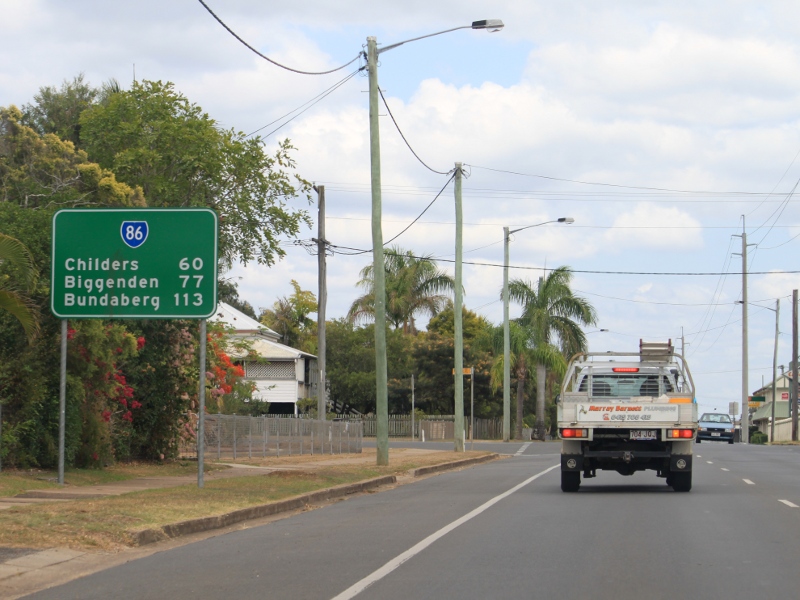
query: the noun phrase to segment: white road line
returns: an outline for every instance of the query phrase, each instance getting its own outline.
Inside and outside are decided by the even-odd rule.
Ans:
[[[784,504],[789,507],[794,508],[798,508],[799,506],[787,500],[782,499],[778,500],[778,501]]]
[[[516,452],[515,456],[518,456],[524,453],[524,452],[531,444],[531,442],[530,442],[523,444],[523,446]]]
[[[730,470],[726,468],[721,468],[722,471],[729,472]]]
[[[560,467],[559,463],[529,478],[501,494],[491,499],[482,505],[427,537],[406,551],[397,556],[375,571],[336,596],[331,600],[350,600],[374,583],[383,578],[432,544],[458,527],[484,512],[495,504],[509,496],[543,475]]]
[[[756,484],[752,481],[748,479],[743,479],[744,482],[749,485],[754,485]]]
[[[707,464],[713,464],[713,462],[711,461],[707,461],[706,460]]]

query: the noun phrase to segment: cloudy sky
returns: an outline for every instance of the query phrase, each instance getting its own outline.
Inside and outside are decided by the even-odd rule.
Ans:
[[[750,311],[750,393],[771,379],[775,318],[775,300],[781,298],[779,364],[788,364],[791,350],[791,293],[799,287],[800,216],[792,194],[800,178],[800,3],[785,1],[622,1],[450,0],[397,2],[206,0],[210,8],[250,45],[276,61],[299,71],[326,71],[357,58],[371,35],[383,46],[492,17],[507,24],[501,33],[463,30],[409,43],[380,55],[379,81],[392,113],[418,158],[434,171],[446,172],[462,161],[469,175],[464,184],[465,306],[500,324],[504,225],[514,229],[569,216],[574,225],[551,224],[518,232],[511,241],[511,277],[535,280],[545,269],[568,264],[575,271],[574,288],[597,307],[599,322],[589,335],[592,350],[637,349],[639,340],[684,339],[702,410],[727,410],[728,402],[741,400],[742,281],[741,232],[747,231]],[[300,75],[273,65],[251,52],[220,26],[197,0],[70,0],[0,0],[0,105],[29,103],[40,86],[56,85],[82,72],[93,85],[115,77],[124,87],[134,78],[169,81],[226,128],[264,134],[269,151],[284,137],[293,142],[300,175],[326,188],[327,239],[340,248],[371,249],[367,85],[360,60],[330,75]],[[386,241],[407,228],[447,183],[449,176],[434,173],[414,157],[382,107],[383,234]],[[251,264],[234,269],[242,296],[258,310],[291,293],[290,279],[316,293],[317,258],[286,239],[287,258],[270,269]],[[452,274],[455,238],[453,189],[451,183],[421,219],[394,242],[403,248],[434,256]],[[329,318],[342,317],[359,291],[354,285],[371,255],[328,257]],[[316,227],[301,234],[302,241],[316,236]]]

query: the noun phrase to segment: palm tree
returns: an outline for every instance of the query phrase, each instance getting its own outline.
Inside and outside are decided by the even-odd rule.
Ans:
[[[437,268],[435,262],[430,255],[417,257],[410,251],[405,251],[397,247],[393,247],[384,253],[386,292],[386,317],[396,330],[402,327],[403,333],[416,334],[415,315],[423,312],[433,317],[452,302],[448,293],[454,290],[454,279],[445,272]],[[361,270],[358,285],[366,290],[365,294],[354,301],[348,313],[348,317],[352,322],[367,321],[374,318],[374,279],[373,266],[369,265]]]
[[[535,436],[539,439],[544,439],[545,387],[547,369],[563,372],[567,365],[564,357],[586,349],[588,343],[580,325],[592,325],[596,323],[596,311],[588,301],[574,294],[571,289],[572,272],[567,266],[557,268],[544,277],[539,278],[535,287],[529,281],[515,280],[509,283],[509,298],[523,305],[523,312],[520,321],[531,330],[531,341],[535,350],[537,399]]]
[[[524,393],[527,383],[533,379],[536,362],[536,355],[530,343],[532,333],[528,327],[515,320],[509,323],[510,341],[510,368],[512,375],[516,381],[516,405],[515,438],[519,440],[522,436]],[[494,331],[494,349],[495,357],[490,374],[492,391],[495,392],[503,386],[504,376],[503,327],[497,327]]]
[[[0,267],[11,266],[11,272],[6,271],[0,275],[0,309],[5,310],[16,318],[22,326],[29,341],[33,339],[38,331],[38,322],[35,311],[35,306],[27,294],[34,288],[38,275],[32,256],[26,246],[13,237],[0,233]]]

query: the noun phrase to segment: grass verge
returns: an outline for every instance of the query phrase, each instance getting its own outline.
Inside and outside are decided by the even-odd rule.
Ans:
[[[93,486],[120,482],[141,477],[159,477],[192,476],[197,474],[197,463],[192,461],[171,461],[163,463],[121,463],[102,469],[67,469],[64,474],[65,486]],[[58,477],[57,471],[45,470],[4,470],[0,474],[0,497],[11,497],[26,491],[61,488],[57,483]],[[204,472],[228,468],[227,466],[204,463]]]
[[[291,469],[246,476],[206,481],[204,488],[200,489],[194,484],[171,488],[154,489],[110,497],[18,506],[0,512],[0,546],[38,548],[61,547],[93,551],[116,551],[132,544],[129,532],[158,527],[193,518],[219,515],[239,509],[271,502],[330,487],[364,480],[383,475],[403,474],[410,469],[489,454],[485,452],[471,452],[456,454],[440,452],[429,453],[392,451],[389,466],[374,465],[374,454],[365,449],[365,455],[347,461],[341,457],[318,457],[290,462],[283,458],[283,466]]]

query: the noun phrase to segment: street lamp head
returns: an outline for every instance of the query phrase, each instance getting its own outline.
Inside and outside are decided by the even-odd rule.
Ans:
[[[574,223],[574,218],[570,217],[563,217],[556,220],[560,223],[565,223],[569,224]]]
[[[504,23],[499,19],[490,19],[486,20],[475,21],[471,24],[472,29],[484,29],[490,32],[497,32],[504,28]]]

